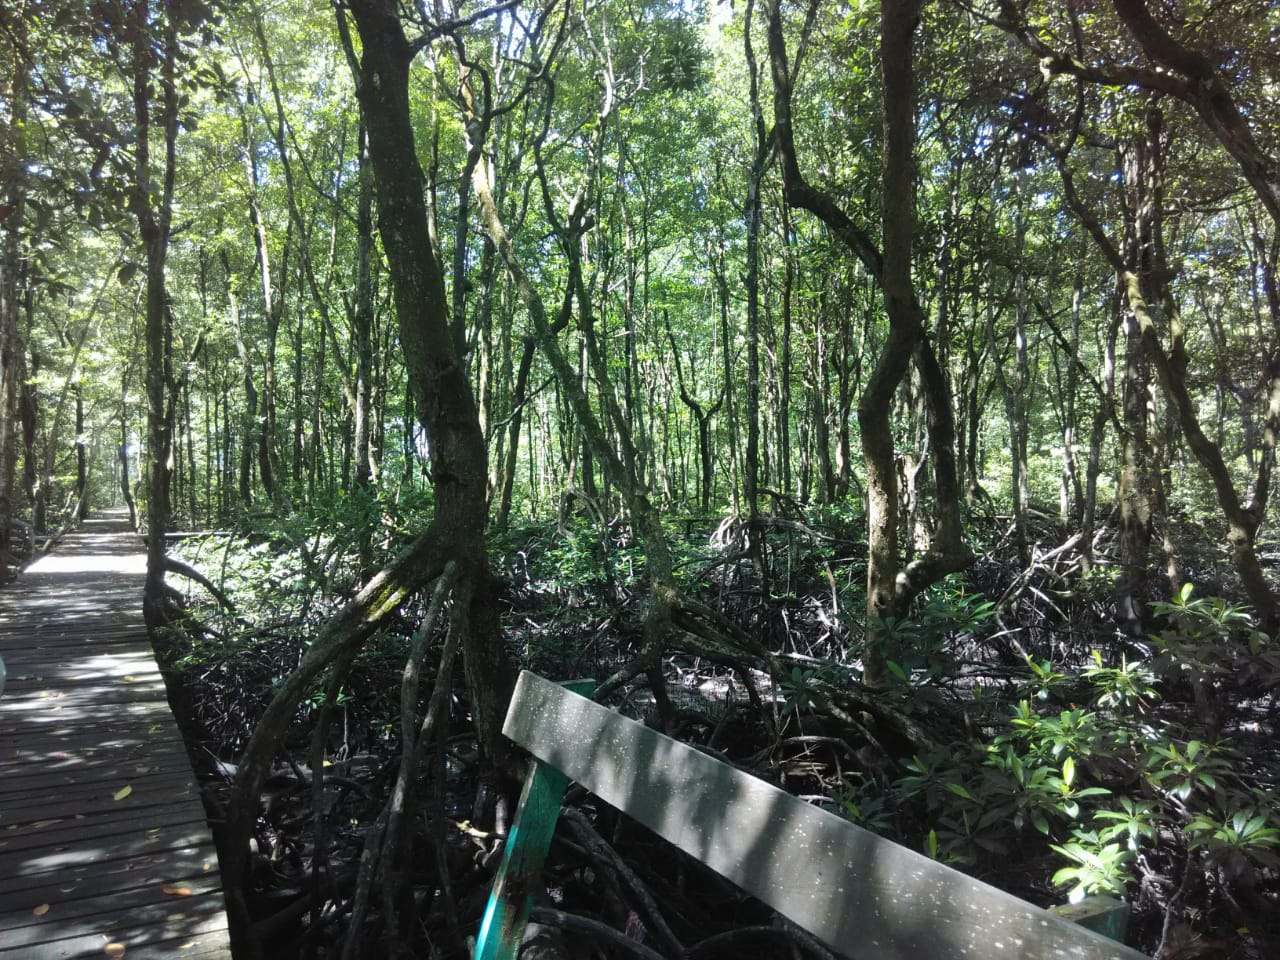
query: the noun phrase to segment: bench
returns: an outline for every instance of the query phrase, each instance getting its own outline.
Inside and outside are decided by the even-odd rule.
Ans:
[[[1141,960],[1141,953],[873,833],[587,699],[594,686],[588,681],[574,684],[578,693],[526,671],[521,673],[504,724],[504,735],[534,756],[477,939],[474,960],[507,960],[516,956],[567,784],[571,779],[703,863],[843,955],[910,960],[958,960],[964,958],[1069,958],[1073,960]]]

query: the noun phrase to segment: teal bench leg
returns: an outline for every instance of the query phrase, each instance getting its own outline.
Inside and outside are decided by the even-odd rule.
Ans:
[[[568,781],[567,777],[553,767],[534,760],[525,783],[481,925],[474,954],[474,960],[515,960],[536,890],[535,882],[542,869],[553,834]],[[589,697],[595,690],[594,680],[581,680],[563,684],[572,692]]]

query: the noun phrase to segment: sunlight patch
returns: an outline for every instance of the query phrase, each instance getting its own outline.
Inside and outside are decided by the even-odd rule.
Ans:
[[[30,564],[26,569],[31,573],[50,574],[101,573],[146,574],[146,553],[134,553],[121,555],[96,555],[88,554],[60,556],[55,554],[43,557]]]

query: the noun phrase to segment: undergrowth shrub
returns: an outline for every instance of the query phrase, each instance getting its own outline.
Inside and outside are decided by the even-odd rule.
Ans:
[[[1280,675],[1278,652],[1241,607],[1219,598],[1196,598],[1185,588],[1174,601],[1155,605],[1159,621],[1150,657],[1108,656],[1094,648],[1085,663],[1069,665],[1029,656],[1002,718],[988,727],[985,739],[970,738],[909,759],[886,786],[869,779],[845,778],[839,805],[854,822],[907,840],[922,837],[921,848],[937,859],[990,871],[1016,857],[1022,862],[1042,860],[1053,885],[1075,900],[1094,893],[1133,894],[1155,860],[1250,882],[1251,871],[1280,869],[1280,823],[1274,791],[1247,787],[1237,773],[1244,765],[1237,746],[1223,731],[1224,707],[1243,692],[1274,690]],[[928,604],[911,624],[891,624],[901,642],[920,644],[910,668],[894,669],[895,676],[915,683],[930,676],[929,656],[947,648],[947,636],[931,621],[954,617],[955,631],[982,629],[987,609],[982,603]],[[1189,698],[1197,709],[1189,715],[1180,705]]]

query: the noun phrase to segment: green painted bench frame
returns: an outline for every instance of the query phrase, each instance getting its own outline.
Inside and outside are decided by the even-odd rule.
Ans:
[[[890,960],[958,960],[962,958],[1006,958],[1082,960],[1139,960],[1143,954],[864,829],[604,707],[571,690],[526,671],[520,675],[504,725],[504,734],[536,758],[525,785],[477,940],[474,960],[514,960],[551,839],[566,785],[572,779],[802,927],[840,954]],[[588,681],[570,685],[589,695],[594,685]]]

